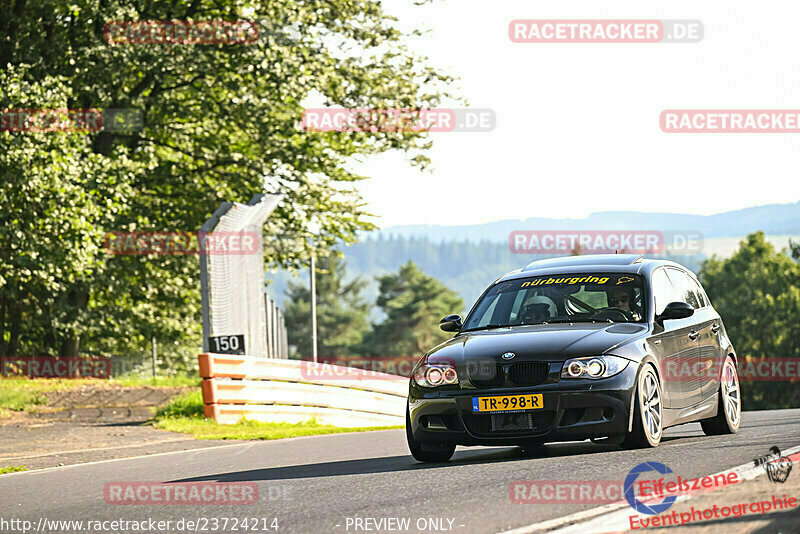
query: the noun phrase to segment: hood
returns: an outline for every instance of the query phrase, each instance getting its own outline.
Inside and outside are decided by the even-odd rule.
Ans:
[[[464,363],[477,360],[485,362],[494,360],[500,363],[512,363],[511,360],[502,360],[501,355],[507,352],[512,352],[516,355],[513,362],[524,361],[563,361],[571,357],[600,355],[619,345],[637,338],[649,331],[645,325],[626,323],[608,324],[576,323],[571,325],[567,324],[514,326],[481,331],[469,332],[459,335],[433,349],[428,356],[429,361],[440,360]]]

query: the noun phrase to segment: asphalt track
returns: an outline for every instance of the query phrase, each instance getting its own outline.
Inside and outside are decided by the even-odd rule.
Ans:
[[[42,517],[52,520],[141,520],[149,518],[174,521],[232,517],[278,518],[279,532],[318,533],[365,532],[354,527],[354,518],[410,518],[410,532],[417,532],[417,521],[444,517],[443,525],[458,533],[493,533],[559,517],[597,506],[592,504],[551,505],[515,504],[509,500],[509,484],[516,480],[623,480],[631,468],[645,461],[662,462],[686,479],[707,475],[749,462],[776,446],[784,450],[800,444],[800,410],[744,412],[742,426],[735,436],[705,437],[697,423],[666,430],[662,443],[657,449],[624,451],[612,446],[581,442],[546,445],[531,455],[515,448],[459,448],[450,463],[425,465],[416,463],[408,453],[403,430],[333,435],[264,442],[248,442],[235,445],[86,464],[0,476],[0,519],[29,519],[35,526]],[[242,506],[126,506],[106,504],[103,492],[106,483],[122,481],[174,482],[179,481],[255,481],[259,487],[258,503]]]

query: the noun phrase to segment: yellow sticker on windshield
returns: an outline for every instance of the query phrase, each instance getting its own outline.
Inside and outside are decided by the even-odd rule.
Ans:
[[[585,276],[581,278],[550,278],[546,279],[542,278],[531,281],[527,281],[521,284],[520,288],[545,285],[560,284],[577,284],[579,283],[604,284],[610,281],[608,277]]]
[[[617,280],[616,286],[617,285],[633,281],[634,279],[633,277],[623,276]]]

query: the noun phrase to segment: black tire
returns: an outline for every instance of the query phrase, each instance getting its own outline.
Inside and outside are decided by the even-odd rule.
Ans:
[[[626,433],[622,441],[622,447],[628,449],[651,448],[658,446],[661,440],[663,432],[663,396],[660,382],[653,366],[648,362],[642,369],[637,378],[637,385],[632,401],[634,404],[634,409],[632,431]],[[644,391],[646,382],[649,376],[655,380],[648,383],[654,384],[657,389],[658,399],[661,408],[658,434],[654,438],[645,428],[645,419],[642,414],[645,407]]]
[[[406,433],[409,449],[413,457],[419,462],[432,463],[439,463],[446,462],[451,458],[455,451],[456,445],[444,442],[438,443],[419,443],[415,441],[411,429],[411,425],[409,412],[407,407],[406,416]]]
[[[718,406],[717,413],[714,417],[700,421],[703,432],[708,436],[733,434],[737,433],[741,422],[741,393],[739,387],[738,373],[732,357],[728,356],[725,361],[721,377],[719,389],[717,393],[718,399]],[[735,383],[733,387],[736,393],[736,414],[730,413],[731,407],[725,391],[730,384],[726,380],[726,372],[730,366]]]

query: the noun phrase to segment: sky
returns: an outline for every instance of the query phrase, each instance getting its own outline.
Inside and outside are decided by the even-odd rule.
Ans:
[[[800,134],[779,133],[735,134],[666,134],[659,129],[659,115],[665,109],[800,109],[800,33],[796,29],[800,4],[786,1],[767,5],[737,0],[726,3],[597,1],[435,0],[432,5],[414,6],[412,0],[384,0],[384,7],[408,28],[431,28],[431,34],[410,44],[434,65],[460,79],[454,87],[473,107],[493,109],[497,124],[491,132],[445,132],[433,134],[432,171],[424,173],[410,166],[401,152],[375,156],[354,167],[371,178],[358,186],[380,228],[409,224],[474,224],[506,219],[583,217],[597,211],[628,210],[708,215],[758,205],[799,201],[798,164]],[[700,43],[565,44],[512,43],[508,35],[509,21],[518,19],[691,19],[703,22],[704,38]]]

